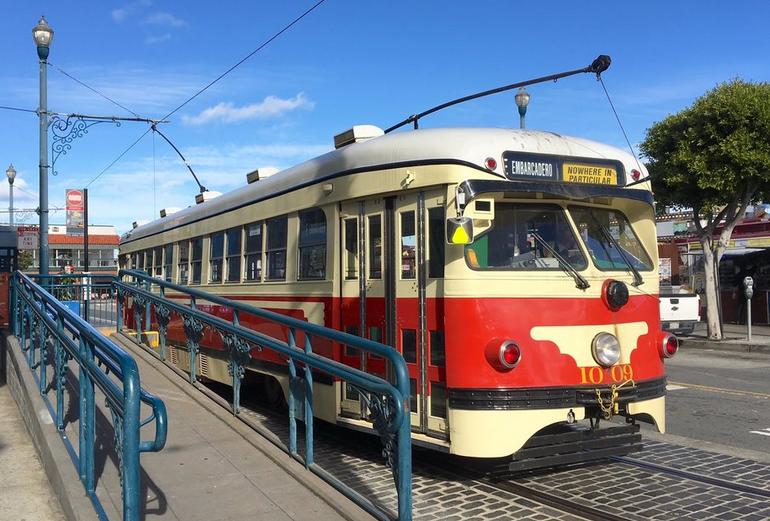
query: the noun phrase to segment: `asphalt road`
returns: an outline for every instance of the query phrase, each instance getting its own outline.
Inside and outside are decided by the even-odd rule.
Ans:
[[[672,359],[666,361],[668,377],[667,429],[669,433],[699,440],[709,441],[731,446],[770,453],[770,354],[739,353],[694,349],[683,349]]]

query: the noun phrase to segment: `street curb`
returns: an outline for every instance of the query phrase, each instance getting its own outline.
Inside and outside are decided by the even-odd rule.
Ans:
[[[715,341],[703,339],[689,338],[680,338],[680,348],[685,349],[707,349],[719,351],[734,352],[741,352],[763,354],[770,354],[770,345],[757,344],[744,341],[736,341],[732,340],[720,341]]]
[[[185,379],[187,375],[178,369],[164,362],[133,339],[123,333],[112,333],[111,339],[137,357],[148,363],[167,380],[232,429],[256,449],[262,452],[277,465],[310,491],[324,501],[344,519],[351,521],[369,521],[375,518],[346,497],[339,491],[315,474],[307,470],[285,452],[250,426],[244,421],[230,412],[228,403],[200,384],[191,384]]]
[[[37,452],[52,489],[58,500],[67,521],[98,521],[99,518],[90,499],[86,494],[75,467],[64,446],[62,440],[56,430],[48,409],[41,396],[37,385],[22,353],[17,338],[5,335],[6,367],[7,384],[20,412]]]

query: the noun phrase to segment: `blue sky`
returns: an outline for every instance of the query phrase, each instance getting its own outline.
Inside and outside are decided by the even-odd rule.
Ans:
[[[182,151],[207,188],[224,192],[245,184],[245,174],[256,168],[283,168],[332,149],[333,135],[355,124],[374,124],[384,128],[411,114],[456,97],[534,77],[587,66],[598,54],[609,54],[614,62],[603,78],[633,144],[641,141],[650,124],[684,107],[718,83],[737,76],[754,81],[770,81],[769,4],[764,2],[668,1],[627,2],[389,1],[326,0],[318,9],[176,114],[161,129]],[[60,112],[131,116],[63,75],[60,68],[145,117],[162,117],[227,69],[315,2],[311,1],[259,2],[175,2],[159,0],[111,1],[84,0],[77,2],[30,1],[5,3],[0,23],[2,31],[0,105],[36,109],[38,101],[38,62],[30,31],[42,13],[55,31],[49,62],[49,109]],[[55,163],[58,174],[49,178],[50,205],[63,207],[64,189],[88,186],[92,223],[115,224],[122,233],[132,221],[154,219],[161,208],[191,205],[197,188],[183,164],[165,142],[149,134],[96,181],[91,181],[147,129],[143,123],[125,123],[118,128],[109,124],[96,125]],[[527,116],[527,127],[586,137],[625,147],[623,138],[599,84],[587,74],[529,88],[532,99]],[[12,162],[18,171],[15,207],[36,208],[38,189],[38,121],[34,114],[0,110],[0,167]],[[421,126],[519,126],[512,92],[462,105],[422,120]],[[7,208],[7,182],[0,184],[0,208]],[[17,221],[35,223],[36,214],[17,215]],[[63,223],[64,212],[51,213],[51,223]]]

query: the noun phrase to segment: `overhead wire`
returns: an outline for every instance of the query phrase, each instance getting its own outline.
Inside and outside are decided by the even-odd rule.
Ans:
[[[308,15],[327,0],[318,0],[317,2],[278,31],[239,61],[167,114],[161,120],[167,119],[196,98],[268,45]],[[86,185],[86,188],[96,181],[115,164],[151,131],[159,133],[174,148],[179,152],[177,148],[153,125],[146,131]],[[72,77],[73,80],[77,81],[90,89],[128,111],[133,112],[76,79]],[[203,192],[205,190],[197,179],[197,176],[193,173],[194,178]],[[187,162],[183,159],[188,168],[192,172]]]
[[[150,126],[146,131],[122,152],[106,167],[97,175],[90,181],[86,184],[84,188],[87,188],[97,180],[124,156],[146,136],[152,129]]]
[[[636,153],[633,148],[626,132],[621,121],[606,87],[601,76],[599,76],[598,79],[603,89],[612,110],[630,151],[635,160],[640,172],[642,171],[641,165]]]
[[[247,55],[238,62],[216,78],[189,98],[166,115],[161,119],[166,119],[175,113],[223,78],[250,58],[269,44],[301,20],[327,0],[320,0],[293,20]]]
[[[15,107],[0,105],[0,109],[14,111],[26,112],[31,113],[37,114],[38,110],[27,109]]]
[[[58,66],[48,62],[48,65],[53,67],[61,73],[74,81],[84,87],[93,92],[117,106],[122,109],[130,113],[138,118],[142,117],[134,111],[126,107],[108,96],[65,71]]]

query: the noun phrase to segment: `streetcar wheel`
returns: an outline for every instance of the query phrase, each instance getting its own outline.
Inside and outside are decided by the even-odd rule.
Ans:
[[[276,409],[284,409],[287,405],[282,387],[276,378],[269,376],[265,376],[263,380],[263,389],[266,403],[270,407]]]

